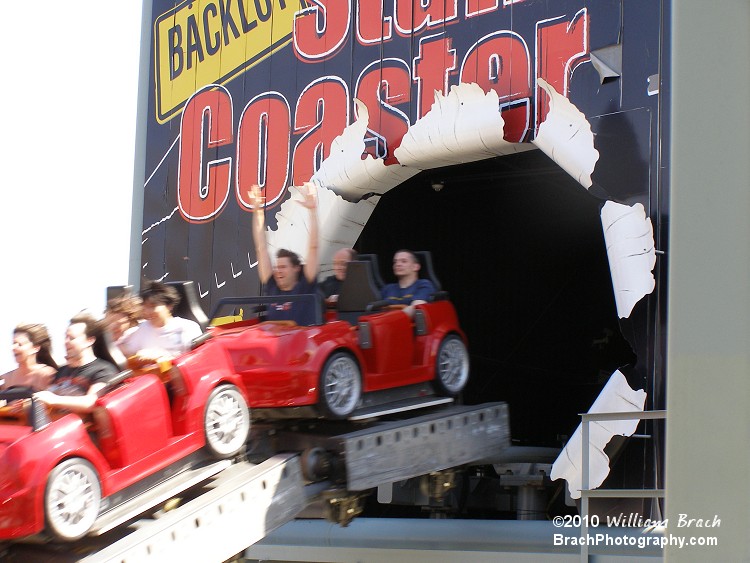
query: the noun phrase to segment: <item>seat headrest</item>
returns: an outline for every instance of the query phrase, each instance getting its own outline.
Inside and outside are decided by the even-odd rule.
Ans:
[[[347,266],[346,276],[343,282],[337,303],[337,308],[339,312],[361,311],[365,311],[368,304],[372,302],[380,299],[380,292],[375,282],[372,271],[372,263],[369,261],[357,261],[350,261]]]
[[[359,254],[356,261],[367,261],[371,263],[371,270],[373,278],[377,288],[382,288],[385,284],[381,276],[378,261],[378,256],[375,254]]]
[[[195,321],[200,325],[201,329],[205,332],[209,324],[209,320],[201,306],[196,287],[193,281],[175,281],[166,283],[177,290],[181,298],[179,304],[172,310],[173,315]]]
[[[414,253],[420,261],[421,266],[419,278],[429,279],[433,284],[436,291],[441,291],[442,289],[441,283],[436,275],[434,270],[430,251],[414,251]]]

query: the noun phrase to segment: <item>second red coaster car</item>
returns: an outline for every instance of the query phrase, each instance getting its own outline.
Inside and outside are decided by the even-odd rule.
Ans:
[[[435,393],[446,396],[456,396],[468,381],[469,361],[465,341],[452,303],[444,298],[417,306],[413,319],[401,311],[384,308],[387,304],[372,300],[379,298],[368,282],[370,263],[350,261],[346,281],[335,312],[325,315],[319,296],[307,295],[276,297],[230,298],[221,301],[212,316],[223,314],[230,322],[214,327],[205,343],[179,361],[178,369],[189,374],[230,372],[238,374],[254,417],[273,416],[278,413],[263,413],[256,409],[285,409],[284,414],[302,416],[314,415],[337,419],[349,417],[371,393],[432,381]],[[288,301],[290,305],[306,301],[316,312],[314,323],[304,327],[290,321],[265,321],[254,312],[280,300]],[[353,288],[360,297],[347,295],[347,288]]]

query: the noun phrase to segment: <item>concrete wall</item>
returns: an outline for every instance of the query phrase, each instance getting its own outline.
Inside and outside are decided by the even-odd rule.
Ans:
[[[693,537],[718,536],[718,546],[681,549],[671,546],[664,551],[668,561],[746,561],[750,559],[750,372],[750,132],[750,31],[750,3],[746,0],[723,0],[719,2],[681,0],[673,2],[671,114],[671,224],[669,257],[669,307],[666,500],[669,533]],[[681,513],[689,518],[720,519],[720,528],[677,527]]]

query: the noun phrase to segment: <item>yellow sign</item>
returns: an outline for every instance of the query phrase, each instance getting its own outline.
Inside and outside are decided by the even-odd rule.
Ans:
[[[190,96],[205,85],[226,83],[273,54],[291,41],[295,12],[300,9],[299,0],[210,0],[184,1],[156,19],[154,26],[156,117],[159,123],[164,123],[178,113]]]

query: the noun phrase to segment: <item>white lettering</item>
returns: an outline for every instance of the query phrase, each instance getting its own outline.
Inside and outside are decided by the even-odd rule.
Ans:
[[[680,513],[677,527],[720,527],[721,523],[721,519],[716,515],[714,515],[713,519],[693,518],[688,518],[688,514]]]

